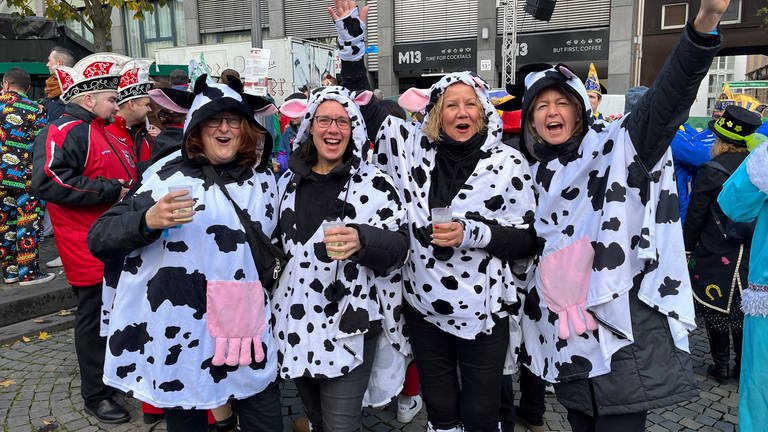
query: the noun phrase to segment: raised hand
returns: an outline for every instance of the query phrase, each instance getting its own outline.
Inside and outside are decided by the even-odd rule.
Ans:
[[[359,10],[354,0],[335,0],[335,8],[327,7],[328,11],[334,22],[338,37],[338,52],[339,58],[343,61],[359,61],[364,57],[365,51],[365,32],[366,28],[365,21],[368,11],[368,5]]]
[[[708,33],[716,29],[721,17],[728,7],[730,3],[730,0],[702,0],[698,13],[693,23],[696,30],[701,33]]]
[[[334,3],[335,3],[334,7],[327,7],[329,14],[334,22],[347,17],[357,6],[355,0],[335,0]],[[359,19],[364,22],[366,21],[369,8],[367,5],[361,8],[359,15]]]

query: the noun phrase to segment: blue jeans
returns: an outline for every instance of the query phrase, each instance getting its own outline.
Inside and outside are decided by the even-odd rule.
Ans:
[[[357,432],[361,430],[362,410],[362,402],[369,380],[376,351],[376,341],[382,330],[380,321],[374,321],[365,335],[364,344],[363,363],[348,373],[338,377],[321,379],[311,378],[296,378],[294,381],[303,404],[305,413],[312,424],[312,432]]]
[[[466,432],[497,432],[498,427],[503,366],[509,341],[509,318],[494,318],[495,325],[491,334],[481,334],[473,340],[463,339],[445,332],[425,320],[421,314],[405,303],[403,308],[410,335],[411,344],[421,383],[422,396],[426,404],[429,422],[437,429],[450,429],[462,424]],[[460,379],[457,373],[457,366],[460,372]]]

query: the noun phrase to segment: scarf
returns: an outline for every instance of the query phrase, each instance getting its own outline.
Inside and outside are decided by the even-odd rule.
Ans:
[[[55,76],[51,75],[50,77],[46,79],[45,84],[45,93],[49,99],[55,99],[59,97],[62,93],[58,80]]]

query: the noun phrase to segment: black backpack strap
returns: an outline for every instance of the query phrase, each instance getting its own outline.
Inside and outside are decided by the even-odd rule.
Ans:
[[[703,166],[707,166],[712,168],[724,174],[729,177],[733,174],[733,172],[720,163],[712,160],[711,160],[702,165]]]

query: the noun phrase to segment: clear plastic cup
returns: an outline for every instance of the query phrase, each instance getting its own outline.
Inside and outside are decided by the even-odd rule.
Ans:
[[[437,230],[436,226],[442,224],[449,223],[453,221],[453,216],[452,209],[449,207],[431,208],[432,228],[434,233],[442,231],[438,229]],[[444,232],[449,230],[443,229],[443,233]]]
[[[193,210],[194,202],[191,195],[192,191],[192,185],[174,185],[168,187],[168,192],[186,191],[185,195],[175,197],[173,202],[189,202],[190,206],[179,209],[173,211],[174,219],[179,222],[188,222],[193,219],[191,215],[186,217],[175,217],[175,215],[185,215],[190,214]]]
[[[333,228],[345,227],[347,225],[340,220],[326,220],[321,225],[324,235],[324,240],[328,239],[327,231]],[[326,246],[340,247],[345,245],[345,242],[338,241],[340,242],[325,242]],[[338,252],[327,250],[328,257],[335,257],[343,255],[343,252]]]

